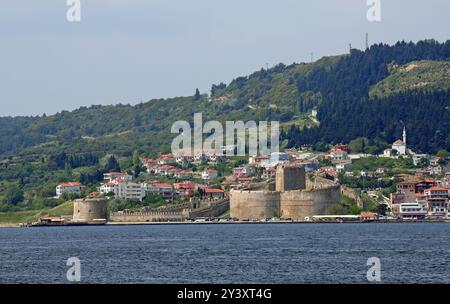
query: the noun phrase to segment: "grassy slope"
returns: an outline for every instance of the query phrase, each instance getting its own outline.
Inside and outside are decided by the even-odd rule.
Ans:
[[[54,208],[48,209],[28,211],[8,212],[4,212],[0,213],[0,223],[5,224],[5,223],[10,224],[14,224],[32,222],[38,221],[39,217],[46,216],[62,216],[67,217],[72,216],[73,212],[73,202],[67,202]]]
[[[370,97],[383,97],[391,95],[413,89],[450,89],[450,61],[436,61],[424,60],[422,61],[414,61],[402,66],[392,66],[390,75],[389,76],[372,87],[369,93]]]

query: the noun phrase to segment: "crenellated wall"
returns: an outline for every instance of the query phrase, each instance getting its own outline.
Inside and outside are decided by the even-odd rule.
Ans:
[[[229,199],[222,199],[220,200],[204,201],[200,202],[201,208],[186,208],[178,210],[156,210],[145,212],[114,212],[110,214],[110,221],[115,222],[166,222],[171,221],[169,222],[183,221],[187,219],[194,219],[200,217],[216,217],[226,212],[229,208]]]
[[[171,221],[180,221],[184,220],[188,218],[188,211],[179,211],[181,212],[173,211],[155,211],[151,212],[115,212],[110,214],[110,221],[115,222],[150,222]]]

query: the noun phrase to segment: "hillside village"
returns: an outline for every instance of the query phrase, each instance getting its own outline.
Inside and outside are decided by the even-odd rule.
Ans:
[[[283,152],[266,156],[230,157],[224,155],[180,155],[162,154],[155,158],[139,157],[143,170],[137,177],[128,172],[104,172],[104,181],[98,186],[96,195],[104,196],[109,198],[137,202],[129,205],[131,209],[113,211],[130,211],[158,210],[193,200],[194,198],[212,200],[227,198],[231,189],[252,189],[256,185],[274,180],[277,165],[283,164],[304,167],[309,180],[316,183],[325,180],[342,186],[341,205],[333,206],[327,210],[327,214],[359,214],[368,211],[372,212],[372,217],[386,217],[417,220],[424,219],[445,219],[449,217],[450,172],[445,157],[441,157],[414,153],[407,145],[407,134],[404,128],[402,138],[397,140],[380,155],[353,153],[348,145],[335,145],[326,152],[313,151],[310,146],[297,149],[288,149]],[[78,182],[60,183],[56,188],[56,195],[60,197],[65,194],[81,196],[85,186]],[[150,198],[159,201],[157,205],[143,206],[142,202]]]

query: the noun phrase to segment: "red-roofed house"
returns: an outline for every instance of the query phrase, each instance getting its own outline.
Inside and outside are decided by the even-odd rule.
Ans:
[[[176,192],[180,197],[193,197],[195,192],[198,188],[198,186],[196,183],[188,181],[188,182],[175,183],[174,185],[173,185]]]
[[[206,169],[206,170],[202,172],[202,179],[205,180],[210,180],[216,178],[218,175],[218,171],[214,169]]]
[[[255,174],[255,168],[251,166],[245,166],[241,167],[233,168],[233,175],[236,177],[247,177],[252,175]]]
[[[105,173],[104,175],[104,179],[110,182],[112,182],[117,179],[122,179],[127,181],[131,181],[132,180],[132,176],[126,173],[116,172],[112,172],[108,173]]]
[[[59,184],[56,188],[56,196],[59,197],[64,193],[72,193],[79,194],[84,186],[80,183],[78,182],[70,182],[66,183],[63,183]]]
[[[223,198],[225,195],[225,191],[220,189],[205,188],[204,191],[204,196],[212,198]]]
[[[148,194],[158,194],[162,196],[162,197],[166,199],[170,199],[172,198],[174,193],[173,187],[171,184],[165,183],[149,182],[147,183],[143,183],[143,188],[147,195]]]
[[[424,193],[427,197],[429,215],[434,216],[432,217],[447,218],[448,216],[448,209],[449,205],[448,194],[448,189],[445,187],[436,187],[436,186],[425,190]]]

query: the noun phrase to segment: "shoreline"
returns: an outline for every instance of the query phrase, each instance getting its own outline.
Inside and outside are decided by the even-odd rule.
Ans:
[[[378,220],[356,221],[282,221],[284,220],[276,221],[197,221],[199,222],[191,221],[169,222],[110,222],[103,224],[70,225],[53,225],[31,226],[26,226],[22,223],[0,223],[0,228],[20,228],[55,227],[65,227],[88,226],[139,226],[148,225],[146,226],[159,225],[222,225],[252,225],[261,224],[265,225],[284,224],[371,224],[395,224],[414,223],[418,224],[423,223],[450,223],[450,219],[445,219],[441,220],[413,220],[409,221],[393,220]]]

